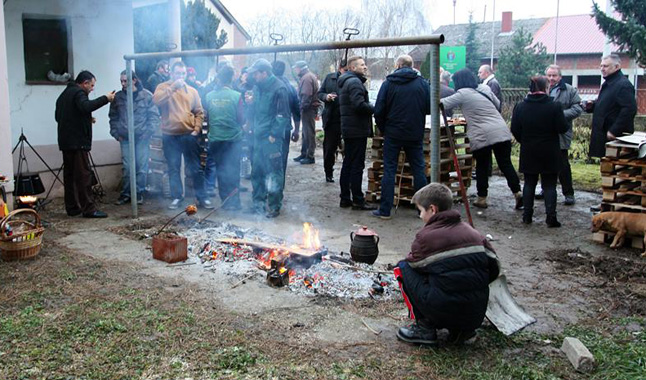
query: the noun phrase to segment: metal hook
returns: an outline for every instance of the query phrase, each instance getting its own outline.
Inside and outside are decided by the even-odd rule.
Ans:
[[[274,41],[273,45],[276,46],[279,44],[277,43],[284,40],[284,36],[282,34],[276,33],[270,33],[269,37]],[[274,62],[276,62],[277,58],[277,53],[278,52],[274,53]]]
[[[345,41],[349,41],[353,35],[354,36],[360,34],[359,30],[360,29],[347,27],[343,29],[343,34],[347,35]],[[347,65],[348,54],[349,48],[346,48],[344,61]]]

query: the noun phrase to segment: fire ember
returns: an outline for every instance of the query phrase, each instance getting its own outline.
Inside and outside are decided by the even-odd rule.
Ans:
[[[233,277],[238,282],[261,274],[270,286],[278,287],[307,296],[319,295],[343,298],[368,298],[388,299],[399,294],[397,284],[390,271],[378,265],[370,265],[351,261],[348,254],[332,254],[321,244],[319,233],[311,224],[305,223],[294,242],[286,242],[254,229],[244,229],[228,224],[224,224],[203,228],[191,228],[184,233],[189,243],[189,258],[198,258],[205,268]]]

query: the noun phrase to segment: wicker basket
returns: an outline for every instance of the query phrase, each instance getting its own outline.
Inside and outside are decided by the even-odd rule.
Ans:
[[[35,211],[31,209],[19,209],[11,212],[0,223],[0,252],[2,259],[6,261],[27,259],[35,257],[40,251],[42,244],[42,236],[44,232],[41,222],[39,214]],[[31,215],[34,221],[29,221],[22,219],[14,219],[15,216],[23,213]],[[7,226],[11,227],[12,232],[11,236],[7,236]]]

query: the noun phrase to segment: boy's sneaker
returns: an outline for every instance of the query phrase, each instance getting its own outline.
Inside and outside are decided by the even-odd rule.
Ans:
[[[130,203],[131,201],[130,197],[121,195],[114,204],[117,205],[122,205]]]
[[[382,211],[378,210],[374,210],[372,213],[372,215],[379,218],[383,220],[389,220],[393,217],[389,214],[387,215],[380,212]]]
[[[181,199],[173,199],[173,201],[169,204],[168,208],[172,210],[177,209],[182,201]]]
[[[340,203],[340,207],[343,208],[348,208],[352,207],[352,202],[348,200],[342,199],[341,199]]]
[[[405,342],[410,343],[426,345],[437,345],[437,334],[434,328],[425,327],[417,321],[412,324],[408,326],[401,327],[396,334],[397,338]]]
[[[469,344],[474,342],[477,335],[476,330],[454,330],[450,329],[449,334],[447,339],[447,343],[455,345]]]
[[[139,194],[138,196],[137,194],[137,204],[139,205],[143,205],[144,203],[143,195]]]
[[[564,205],[569,205],[567,206],[575,205],[576,202],[574,196],[572,195],[566,195],[565,198]]]

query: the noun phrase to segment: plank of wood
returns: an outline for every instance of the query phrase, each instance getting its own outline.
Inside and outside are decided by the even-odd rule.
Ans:
[[[288,252],[303,256],[312,256],[318,253],[318,251],[304,249],[296,246],[285,246],[267,243],[259,241],[242,239],[232,238],[220,238],[218,239],[213,239],[217,242],[228,244],[236,245],[246,245],[268,250],[274,250],[274,249]]]

